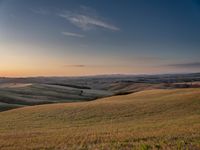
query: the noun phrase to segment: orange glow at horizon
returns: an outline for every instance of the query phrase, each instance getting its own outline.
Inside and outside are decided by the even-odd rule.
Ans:
[[[112,74],[148,74],[165,73],[169,73],[176,72],[178,68],[162,67],[161,66],[155,67],[150,63],[156,64],[158,60],[143,58],[145,59],[137,58],[137,57],[133,59],[127,55],[120,55],[108,54],[104,55],[92,53],[89,54],[71,53],[67,51],[65,54],[56,54],[56,51],[51,47],[44,47],[41,45],[36,45],[28,43],[20,43],[10,42],[13,44],[9,44],[9,42],[4,42],[0,41],[0,77],[19,77],[42,76],[84,76],[89,75]],[[44,49],[49,50],[48,52]]]
[[[27,69],[5,70],[0,70],[0,77],[24,77],[43,76],[82,76],[93,75],[112,74],[150,74],[161,73],[161,68],[135,68],[135,69],[128,67],[120,67],[122,68],[114,67],[79,67],[81,68],[75,67],[58,67],[60,68],[48,69],[34,69],[36,70],[31,69]],[[166,69],[165,71],[170,72],[170,69]]]

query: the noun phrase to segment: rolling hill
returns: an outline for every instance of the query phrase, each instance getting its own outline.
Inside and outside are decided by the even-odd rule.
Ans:
[[[101,98],[117,95],[123,95],[133,93],[140,91],[152,89],[167,89],[186,88],[193,87],[197,88],[200,87],[200,76],[199,72],[194,74],[182,74],[160,75],[140,75],[136,76],[130,75],[121,75],[99,76],[77,77],[45,77],[23,78],[0,78],[0,111],[3,111],[15,108],[35,105],[55,103],[80,102],[95,100]]]
[[[56,149],[61,150],[76,149],[106,149],[139,149],[143,150],[154,149],[189,149],[196,150],[200,149],[200,88],[189,88],[187,89],[159,89],[142,91],[127,95],[109,97],[87,102],[52,104],[25,107],[2,112],[0,114],[0,149],[5,150],[41,149]]]

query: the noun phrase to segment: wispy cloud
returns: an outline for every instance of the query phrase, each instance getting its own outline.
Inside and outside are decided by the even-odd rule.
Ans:
[[[82,10],[79,12],[66,11],[62,13],[59,14],[60,17],[64,18],[71,23],[79,28],[83,30],[89,30],[93,28],[102,28],[114,31],[119,31],[120,29],[120,28],[110,23],[109,23],[103,18],[101,16],[95,15],[94,14],[90,9],[85,9],[88,7],[81,7]]]
[[[166,65],[170,67],[183,68],[200,68],[200,62],[193,62],[191,63],[186,63],[174,64]]]
[[[84,38],[85,36],[81,34],[69,32],[61,32],[61,34],[64,34],[62,35],[73,37]]]
[[[78,68],[82,68],[87,66],[85,65],[77,64],[79,65],[64,65],[64,67],[69,67]]]

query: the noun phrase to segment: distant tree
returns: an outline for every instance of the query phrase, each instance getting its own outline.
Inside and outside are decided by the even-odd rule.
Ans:
[[[83,94],[83,90],[81,90],[80,93],[81,97]]]

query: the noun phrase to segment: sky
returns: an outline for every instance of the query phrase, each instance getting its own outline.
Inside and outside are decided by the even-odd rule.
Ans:
[[[200,72],[200,0],[104,0],[0,0],[0,76],[16,77],[23,76],[78,76],[108,74],[152,74],[179,73]]]

